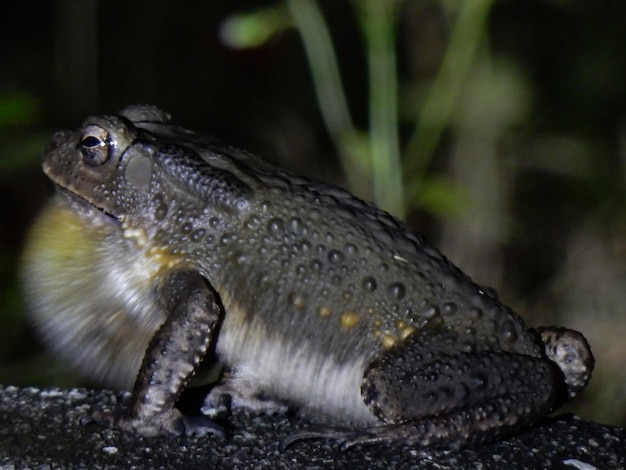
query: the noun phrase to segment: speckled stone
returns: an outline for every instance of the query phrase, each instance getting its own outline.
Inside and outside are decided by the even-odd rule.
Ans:
[[[301,421],[278,416],[251,416],[236,413],[229,419],[231,434],[228,440],[220,442],[211,437],[195,438],[141,438],[97,423],[81,424],[91,408],[106,409],[128,399],[128,395],[102,391],[0,387],[0,469],[38,468],[141,469],[191,468],[278,469],[366,468],[371,469],[495,469],[580,468],[617,469],[626,467],[626,429],[601,425],[566,414],[544,421],[507,439],[473,449],[459,451],[441,450],[420,451],[397,447],[368,446],[341,451],[336,445],[316,441],[299,443],[281,453],[279,446],[280,440],[306,424]]]

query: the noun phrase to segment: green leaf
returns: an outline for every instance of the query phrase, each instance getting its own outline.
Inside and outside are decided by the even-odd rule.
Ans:
[[[449,178],[442,176],[434,176],[423,180],[419,190],[419,197],[414,201],[415,205],[424,209],[435,216],[454,217],[458,217],[467,211],[469,208],[468,198],[466,193],[460,185]]]
[[[234,49],[247,49],[256,48],[264,45],[274,37],[292,27],[290,17],[283,6],[277,6],[277,7],[258,10],[254,12],[238,14],[228,17],[222,24],[220,28],[220,37],[223,43]]]
[[[37,121],[41,112],[39,101],[34,96],[23,93],[15,92],[0,95],[0,130],[6,128],[17,125],[30,125]]]

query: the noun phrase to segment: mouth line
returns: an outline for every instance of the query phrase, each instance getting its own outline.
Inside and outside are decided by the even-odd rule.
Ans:
[[[98,215],[102,216],[111,222],[120,223],[120,218],[112,214],[102,207],[95,204],[66,187],[56,185],[59,192],[67,199],[68,199],[73,206],[82,211],[86,210],[92,213],[94,209],[96,210]]]

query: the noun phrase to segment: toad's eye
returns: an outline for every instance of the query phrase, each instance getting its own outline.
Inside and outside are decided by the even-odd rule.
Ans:
[[[101,165],[107,161],[109,157],[109,133],[104,129],[95,125],[91,125],[86,128],[80,143],[81,152],[86,163],[92,166],[97,166]]]

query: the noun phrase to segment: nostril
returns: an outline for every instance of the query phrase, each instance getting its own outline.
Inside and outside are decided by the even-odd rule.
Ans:
[[[45,149],[46,153],[56,150],[63,142],[67,141],[69,136],[70,132],[66,131],[61,131],[55,133],[50,140],[47,145]]]

